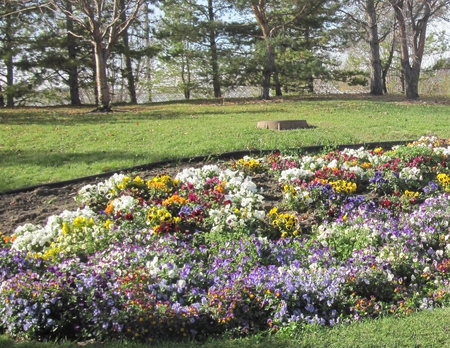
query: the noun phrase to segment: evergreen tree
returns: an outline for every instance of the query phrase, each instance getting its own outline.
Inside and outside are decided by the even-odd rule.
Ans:
[[[22,58],[30,41],[29,37],[32,11],[37,8],[30,6],[29,1],[2,1],[0,4],[0,54],[2,65],[1,70],[0,91],[2,103],[9,107],[15,106],[17,100],[23,98],[32,91],[32,81],[25,76],[17,81],[16,77],[17,71],[18,60]]]
[[[324,29],[326,22],[331,20],[333,14],[339,5],[339,1],[327,0],[291,0],[287,1],[273,0],[235,0],[234,2],[238,8],[242,9],[247,8],[251,9],[260,28],[261,32],[260,37],[264,43],[258,46],[264,49],[264,54],[259,55],[265,57],[262,63],[261,92],[261,99],[268,99],[270,96],[270,89],[272,85],[272,80],[277,97],[282,95],[281,81],[280,77],[283,72],[287,73],[289,69],[282,69],[281,64],[288,66],[288,62],[280,60],[280,54],[289,51],[288,55],[293,59],[289,63],[301,60],[302,53],[293,55],[291,53],[297,51],[296,53],[305,52],[314,53],[312,48],[315,41],[311,35],[314,30]],[[314,78],[310,74],[309,79]]]

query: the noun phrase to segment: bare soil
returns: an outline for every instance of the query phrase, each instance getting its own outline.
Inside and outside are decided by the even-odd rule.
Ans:
[[[49,187],[45,185],[37,187],[32,190],[25,190],[20,192],[0,194],[0,231],[4,235],[11,235],[17,227],[29,223],[45,226],[48,216],[54,215],[58,215],[65,210],[73,211],[80,207],[75,200],[76,195],[81,188],[86,185],[104,181],[107,178],[98,178],[96,179],[88,179],[74,183],[66,184],[62,183],[56,187]],[[278,184],[272,177],[265,173],[253,175],[253,181],[264,190],[262,194],[265,198],[266,206],[266,211],[272,208],[277,202],[281,201],[282,193]],[[203,163],[192,163],[156,168],[150,170],[134,172],[131,174],[138,175],[145,180],[160,174],[167,174],[174,177],[178,172],[187,167],[198,167],[209,163],[201,162]]]

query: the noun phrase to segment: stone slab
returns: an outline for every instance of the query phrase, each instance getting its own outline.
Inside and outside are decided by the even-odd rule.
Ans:
[[[261,121],[257,122],[257,128],[267,129],[272,130],[285,130],[301,128],[309,128],[308,124],[307,124],[306,120],[272,120],[268,121]]]

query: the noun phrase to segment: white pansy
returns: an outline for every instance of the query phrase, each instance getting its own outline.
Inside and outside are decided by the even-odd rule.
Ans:
[[[253,215],[256,219],[261,220],[263,220],[264,219],[266,214],[265,215],[265,211],[261,210],[255,210],[254,212],[253,210]]]
[[[245,180],[243,183],[242,181],[241,190],[253,192],[257,192],[257,187],[255,183],[253,181],[249,180]]]
[[[306,179],[310,178],[314,176],[314,174],[312,171],[299,168],[292,168],[284,170],[280,173],[280,178],[277,180],[281,183],[291,183],[300,179]]]
[[[182,279],[179,279],[177,282],[177,287],[180,288],[184,288],[186,285],[186,281]]]
[[[416,180],[421,179],[420,170],[419,168],[413,167],[406,167],[402,169],[399,174],[399,177],[406,180]]]
[[[84,205],[88,205],[99,197],[111,199],[115,196],[116,192],[117,185],[122,184],[124,180],[127,176],[123,174],[118,174],[116,173],[106,180],[95,185],[86,185],[82,187],[79,191],[76,199],[80,204]]]
[[[350,167],[349,170],[350,171],[354,173],[355,173],[356,176],[360,178],[363,178],[366,174],[365,170],[359,166],[352,166],[354,167]]]
[[[322,168],[325,164],[325,160],[322,158],[318,158],[311,156],[303,156],[301,159],[301,163],[300,168],[311,171],[315,171]]]
[[[207,180],[219,175],[221,173],[221,169],[216,165],[206,165],[200,168],[188,168],[184,169],[177,174],[175,178],[176,179],[183,183],[189,183],[193,185],[197,189],[201,189],[205,184]]]
[[[72,223],[75,218],[79,217],[83,217],[87,219],[94,218],[97,216],[95,212],[88,207],[83,208],[85,209],[79,209],[75,211],[64,211],[58,216],[51,216],[44,227],[37,225],[27,224],[17,227],[14,234],[15,234],[16,238],[12,245],[12,249],[17,250],[24,250],[38,252],[42,250],[46,246],[50,245],[62,231],[62,226],[64,222],[68,223]]]
[[[446,157],[450,156],[450,146],[446,146],[448,147],[437,147],[432,150],[436,153],[436,154],[446,156]]]
[[[335,168],[339,168],[339,165],[337,160],[335,159],[334,159],[327,164],[322,167]]]
[[[236,215],[232,214],[228,216],[227,216],[226,220],[226,224],[230,227],[232,228],[237,226],[238,222],[237,221],[238,219]]]
[[[136,201],[132,196],[121,196],[121,197],[114,199],[112,203],[114,212],[115,214],[119,212],[119,211],[123,212],[127,212],[131,210],[135,207]]]

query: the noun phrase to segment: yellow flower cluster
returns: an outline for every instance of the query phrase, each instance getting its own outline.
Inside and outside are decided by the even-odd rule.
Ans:
[[[176,179],[172,180],[170,176],[168,175],[163,175],[161,176],[157,176],[147,181],[147,185],[148,189],[153,190],[166,192],[170,192],[173,188],[178,186],[178,180]]]
[[[56,256],[58,256],[61,251],[61,248],[54,243],[52,242],[50,246],[46,251],[46,252],[41,255],[43,256],[41,256],[43,260],[46,260],[54,258]]]
[[[374,153],[379,154],[383,152],[383,149],[380,147],[374,149]]]
[[[348,165],[348,166],[353,167],[358,165],[358,161],[356,159],[354,160],[344,162]]]
[[[172,224],[178,224],[181,222],[181,218],[177,216],[174,217],[169,211],[164,208],[152,207],[149,211],[147,215],[147,219],[149,222],[154,232],[158,234],[161,233],[161,229],[165,226]]]
[[[446,185],[450,184],[450,178],[447,174],[443,173],[441,173],[437,175],[437,179],[441,184]]]
[[[412,191],[406,190],[405,191],[402,197],[404,198],[411,199],[419,196],[419,192]]]
[[[295,197],[297,194],[297,192],[294,186],[292,185],[285,184],[283,188],[283,189],[285,193],[289,193],[292,197]]]
[[[108,230],[110,230],[114,225],[114,221],[113,221],[109,219],[107,219],[104,223],[104,227]]]
[[[73,220],[73,224],[74,226],[79,228],[86,227],[90,227],[94,225],[95,223],[93,219],[94,218],[87,218],[82,216],[78,216]]]
[[[137,186],[141,186],[144,185],[144,181],[139,177],[141,176],[136,176],[133,180],[134,184],[139,185]]]
[[[82,216],[78,216],[71,222],[63,222],[61,228],[61,232],[51,244],[41,252],[37,252],[32,256],[36,258],[40,257],[45,260],[58,258],[60,254],[71,255],[75,255],[79,253],[83,253],[87,251],[87,249],[93,250],[95,247],[93,240],[97,240],[97,235],[101,233],[93,218],[87,218]]]
[[[237,162],[236,161],[234,166],[245,171],[248,171],[252,172],[258,170],[261,166],[260,162],[257,160],[253,158],[241,158]]]
[[[152,223],[153,222],[168,222],[172,220],[172,214],[167,210],[165,208],[161,209],[157,207],[152,207],[148,212],[147,216],[147,220]]]
[[[333,188],[336,192],[340,193],[343,192],[348,194],[351,193],[355,192],[357,190],[357,186],[356,183],[351,182],[343,180],[339,180],[330,182],[329,183]]]
[[[126,188],[127,188],[128,185],[131,180],[131,178],[129,177],[124,177],[122,181],[122,183],[118,184],[117,187],[122,190]]]
[[[444,173],[441,173],[437,175],[437,179],[438,181],[443,187],[446,192],[450,192],[450,176]]]
[[[274,207],[269,211],[268,216],[271,221],[272,226],[277,229],[281,232],[281,237],[284,238],[290,235],[297,236],[299,233],[297,229],[296,223],[297,219],[294,215],[286,213],[278,213],[278,208]]]
[[[120,182],[117,186],[118,189],[123,190],[130,186],[130,182],[134,186],[140,187],[145,185],[144,181],[139,177],[141,176],[136,176],[132,181],[131,177],[127,176],[123,178],[121,184]]]

